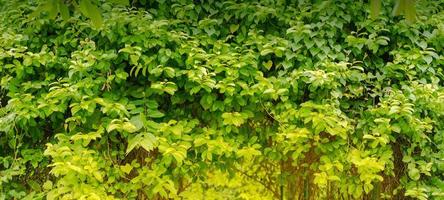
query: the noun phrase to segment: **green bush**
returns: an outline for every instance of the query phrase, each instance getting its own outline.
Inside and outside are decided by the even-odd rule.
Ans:
[[[391,17],[392,3],[384,0],[380,16],[375,19],[370,18],[370,6],[367,2],[350,0],[336,1],[290,1],[282,0],[246,1],[146,0],[132,1],[129,8],[101,0],[102,25],[72,9],[69,17],[51,19],[52,13],[42,12],[35,19],[30,17],[41,1],[0,0],[0,199],[397,199],[412,198],[421,199],[444,199],[444,8],[444,1],[416,1],[417,19],[415,23],[407,23],[402,16]]]

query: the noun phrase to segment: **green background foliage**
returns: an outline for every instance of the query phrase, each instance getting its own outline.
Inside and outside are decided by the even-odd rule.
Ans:
[[[393,2],[382,0],[379,15],[371,17],[372,3],[351,0],[333,1],[297,1],[275,0],[253,1],[139,0],[126,3],[110,1],[80,1],[78,6],[57,1],[14,1],[0,0],[0,199],[406,199],[444,199],[444,91],[443,84],[444,22],[444,1],[416,1],[416,23],[405,23],[413,16],[392,16]],[[40,6],[57,6],[56,13]]]

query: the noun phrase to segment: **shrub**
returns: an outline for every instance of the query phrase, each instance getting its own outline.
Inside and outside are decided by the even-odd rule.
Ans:
[[[416,7],[418,14],[416,23],[406,23],[403,17],[390,17],[391,2],[383,2],[381,16],[372,20],[368,3],[349,0],[341,1],[194,1],[188,0],[158,1],[133,1],[131,9],[102,1],[100,7],[104,19],[101,26],[76,12],[65,20],[45,18],[45,11],[34,20],[28,16],[35,11],[39,1],[1,1],[0,47],[0,199],[331,199],[394,198],[444,199],[444,118],[443,58],[444,26],[443,1],[418,1]]]

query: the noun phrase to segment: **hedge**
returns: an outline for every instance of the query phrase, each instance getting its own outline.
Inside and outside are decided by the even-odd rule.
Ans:
[[[370,17],[370,4],[364,1],[344,0],[339,1],[237,0],[218,1],[174,0],[133,0],[128,7],[102,0],[96,2],[104,22],[100,25],[74,9],[62,18],[45,11],[31,16],[43,0],[0,0],[0,199],[303,199],[444,199],[444,1],[416,0],[416,19],[414,23],[405,20],[403,16],[391,16],[393,2],[383,0],[379,17]]]

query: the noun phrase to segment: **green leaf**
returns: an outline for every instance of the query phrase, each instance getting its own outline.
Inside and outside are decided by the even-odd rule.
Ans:
[[[270,60],[266,62],[264,62],[263,66],[264,64],[264,67],[268,70],[270,70],[273,65],[273,62]]]
[[[207,140],[204,138],[198,138],[194,140],[194,146],[197,147],[201,146],[207,143]]]
[[[90,3],[91,5],[90,0],[80,0],[79,3],[79,9],[82,14],[88,17],[89,17],[88,8],[88,7]]]
[[[269,54],[274,52],[274,50],[272,49],[265,49],[261,51],[260,54],[261,56],[265,56]]]
[[[64,21],[67,21],[69,19],[70,15],[68,7],[65,3],[61,2],[59,4],[59,8],[61,16]]]
[[[175,95],[174,94],[177,90],[178,88],[176,84],[171,82],[167,82],[164,88],[162,89],[166,92],[171,95]]]
[[[41,13],[48,9],[47,4],[50,4],[50,1],[46,1],[46,2],[39,4],[39,6],[29,15],[29,19],[33,19],[34,18],[40,16]]]
[[[42,186],[44,190],[51,190],[53,188],[53,184],[52,181],[48,180],[42,185],[44,186]]]
[[[32,58],[27,56],[28,57],[25,57],[23,61],[23,65],[27,67],[28,66],[32,65]]]
[[[157,110],[148,110],[147,112],[147,116],[153,118],[160,118],[164,116],[165,116],[164,113],[161,112]]]
[[[232,24],[232,26],[231,24],[229,28],[231,33],[233,33],[237,31],[239,27],[239,24]]]
[[[146,133],[140,133],[128,140],[128,144],[126,152],[126,154],[129,154],[133,149],[137,147],[141,147],[147,151],[151,151],[152,150],[158,146],[158,141],[156,137],[153,134],[144,132]]]
[[[170,127],[169,129],[173,134],[178,135],[178,136],[182,134],[183,130],[183,126],[181,124],[177,124],[177,125]]]
[[[130,119],[130,121],[135,127],[137,132],[139,130],[143,127],[144,124],[142,123],[145,121],[145,117],[141,114],[134,116]]]
[[[405,4],[405,0],[396,0],[395,5],[393,9],[393,10],[392,14],[395,16],[400,15],[403,13]]]
[[[48,4],[46,8],[46,10],[48,13],[48,18],[51,19],[55,19],[59,12],[59,8],[58,5],[59,3],[55,0],[48,0],[49,3]]]
[[[129,0],[110,0],[110,2],[116,4],[125,6],[129,6],[130,4]]]
[[[372,19],[376,19],[378,16],[380,12],[381,8],[381,0],[370,0],[371,10],[371,17]]]
[[[416,168],[412,167],[414,168],[410,168],[408,172],[409,177],[413,180],[416,181],[420,179],[420,171]]]
[[[114,130],[118,129],[122,126],[119,124],[111,124],[107,127],[107,131],[110,132]]]
[[[95,171],[94,170],[93,175],[99,182],[103,182],[103,177],[102,173],[99,172],[101,171]]]
[[[103,19],[101,15],[101,12],[97,6],[92,4],[90,0],[80,0],[79,7],[80,11],[86,16],[91,19],[92,22],[95,28],[100,28],[103,24]]]
[[[430,56],[423,56],[423,60],[428,64],[430,64],[433,60],[434,59]]]
[[[258,150],[254,148],[250,147],[248,148],[244,148],[237,151],[236,154],[239,157],[243,157],[248,160],[250,160],[254,157],[256,156],[260,156],[261,154],[262,153]]]
[[[215,100],[214,96],[211,94],[206,94],[201,98],[200,103],[205,110],[206,110],[210,109],[212,105],[214,100]]]
[[[166,76],[171,78],[174,77],[175,77],[175,69],[170,67],[165,67],[164,70],[164,72]]]
[[[128,122],[124,122],[122,125],[122,129],[127,132],[132,133],[136,131],[137,131],[137,127],[132,124],[133,123]]]
[[[133,167],[127,163],[128,164],[123,165],[125,166],[120,166],[120,169],[126,174],[128,174],[132,171]]]
[[[405,14],[407,21],[409,21],[411,23],[415,22],[416,18],[416,7],[415,0],[404,0],[405,4],[404,9],[405,7]]]
[[[223,122],[226,125],[233,125],[238,126],[242,125],[247,117],[248,116],[244,116],[237,112],[232,112],[234,113],[224,113],[222,114]]]
[[[175,160],[180,164],[178,165],[181,165],[186,156],[186,154],[184,152],[180,151],[174,151],[171,155],[173,156]]]
[[[373,189],[373,185],[371,184],[366,183],[365,185],[364,183],[364,190],[366,194],[367,192],[367,194]]]

